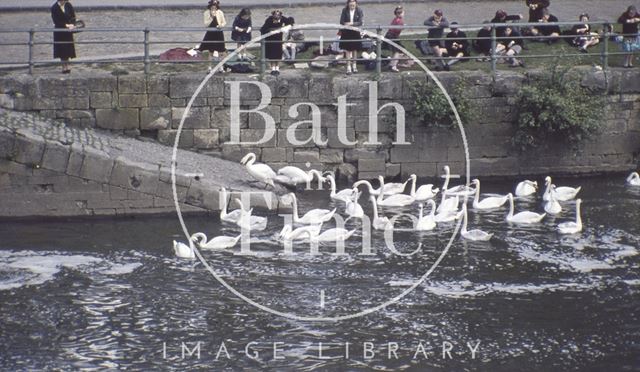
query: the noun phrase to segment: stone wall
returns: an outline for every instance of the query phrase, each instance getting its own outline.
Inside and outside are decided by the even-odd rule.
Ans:
[[[392,102],[400,103],[407,110],[407,145],[393,145],[395,127],[389,124],[390,111],[382,111],[379,120],[378,138],[381,144],[375,146],[365,145],[368,135],[368,80],[373,80],[373,75],[363,74],[347,76],[286,70],[280,76],[234,75],[215,76],[205,85],[193,104],[179,140],[179,147],[236,161],[249,151],[255,152],[260,160],[277,168],[286,164],[338,171],[344,175],[371,179],[380,174],[392,177],[414,173],[424,177],[438,175],[443,164],[449,164],[455,173],[463,170],[464,151],[459,131],[426,128],[411,116],[412,103],[407,87],[408,83],[423,76],[417,73],[385,74],[378,77],[379,105]],[[562,173],[566,174],[617,171],[635,168],[640,147],[640,70],[612,70],[608,74],[584,69],[582,85],[609,91],[602,103],[608,114],[603,132],[574,150],[561,145],[545,151],[522,154],[511,147],[515,109],[512,97],[524,85],[540,73],[500,72],[496,77],[480,72],[463,72],[437,73],[438,78],[449,88],[462,78],[469,86],[465,93],[477,109],[477,117],[465,125],[473,176],[510,176],[522,174]],[[103,128],[132,136],[150,137],[168,146],[173,144],[185,106],[206,74],[140,75],[113,76],[105,73],[88,76],[0,76],[0,106],[12,110],[33,112],[47,118],[61,119],[74,126]],[[276,136],[260,146],[230,145],[230,86],[226,81],[258,80],[268,85],[273,96],[268,112],[277,124]],[[328,145],[293,145],[286,139],[286,129],[294,123],[309,118],[308,109],[294,119],[289,116],[289,107],[299,102],[313,102],[320,108],[323,138],[328,140]],[[265,122],[256,114],[242,114],[239,123],[241,141],[261,139]],[[349,140],[357,141],[356,145],[343,145],[338,140],[336,99],[345,94],[352,105],[347,108],[346,135]],[[256,107],[262,95],[256,86],[247,84],[241,89],[242,108]],[[309,137],[310,126],[296,129],[297,138]]]

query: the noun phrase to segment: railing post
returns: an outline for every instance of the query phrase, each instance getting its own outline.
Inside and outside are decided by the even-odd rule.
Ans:
[[[265,61],[266,53],[266,41],[265,39],[261,39],[260,44],[261,49],[260,62],[260,74],[264,74],[266,70],[266,59]]]
[[[491,30],[491,57],[490,55],[491,61],[491,73],[495,75],[496,73],[496,61],[497,63],[496,52],[497,43],[496,38],[496,28],[494,25]]]
[[[29,44],[28,51],[28,64],[29,74],[32,75],[33,73],[34,64],[33,59],[33,54],[34,40],[35,32],[33,28],[32,27],[29,31],[29,41],[28,46]]]
[[[605,22],[604,27],[604,40],[602,44],[602,58],[603,70],[607,70],[609,66],[608,60],[609,54],[608,50],[609,46],[609,24]]]
[[[149,35],[150,33],[149,28],[145,28],[144,31],[144,73],[149,75],[150,71],[150,65],[149,44]]]
[[[378,39],[376,45],[376,73],[379,74],[382,72],[382,63],[381,59],[382,51],[382,43],[381,39]],[[379,36],[383,35],[382,34],[382,29],[379,24],[376,31],[377,31],[378,36]],[[356,54],[356,61],[358,57]]]

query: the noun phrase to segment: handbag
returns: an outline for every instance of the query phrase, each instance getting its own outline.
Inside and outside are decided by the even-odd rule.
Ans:
[[[75,28],[71,31],[74,33],[78,33],[83,31],[81,30],[86,26],[84,21],[82,20],[76,20],[74,24]]]

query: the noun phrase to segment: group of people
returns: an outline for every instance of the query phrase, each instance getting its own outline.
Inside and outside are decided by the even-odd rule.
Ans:
[[[601,36],[592,30],[589,24],[589,15],[585,13],[579,14],[579,23],[563,33],[557,22],[558,18],[549,12],[550,0],[525,0],[529,11],[528,22],[540,24],[532,27],[517,27],[509,22],[525,19],[522,15],[510,15],[501,9],[497,11],[494,18],[481,29],[473,43],[469,42],[466,34],[457,27],[457,23],[448,21],[442,10],[436,10],[423,23],[428,27],[426,40],[416,41],[416,45],[423,54],[432,56],[437,69],[449,70],[452,65],[469,57],[471,48],[486,56],[493,54],[500,56],[513,67],[524,66],[524,62],[517,56],[524,50],[523,35],[535,41],[553,43],[564,38],[584,52],[591,46],[598,44]],[[269,61],[272,76],[280,74],[280,61],[284,58],[294,59],[302,32],[288,32],[294,24],[294,18],[284,16],[282,10],[273,10],[259,30],[263,35],[280,30],[265,38],[265,56]],[[339,47],[344,56],[347,75],[357,72],[358,53],[363,50],[363,40],[359,29],[364,23],[364,12],[356,0],[347,0],[340,16],[340,24],[345,27],[339,31]],[[210,0],[204,13],[204,25],[209,29],[198,47],[199,51],[208,51],[212,59],[223,56],[227,50],[223,30],[227,25],[219,0]],[[621,44],[625,54],[623,67],[633,67],[634,51],[640,50],[640,37],[638,30],[640,15],[634,6],[630,6],[617,20],[622,26]],[[390,51],[389,70],[398,72],[399,61],[409,61],[395,45],[403,46],[399,39],[404,25],[404,8],[398,5],[393,12],[393,19],[385,37],[394,43],[384,43],[383,48]],[[239,49],[252,39],[251,9],[243,8],[234,19],[231,28],[231,38]],[[61,58],[63,73],[70,73],[69,59],[76,57],[72,32],[54,32],[54,58]],[[68,0],[57,0],[50,9],[55,28],[73,30],[76,26],[76,14]],[[494,51],[491,40],[492,28],[490,23],[506,23],[496,28],[497,44]],[[238,53],[238,60],[247,60],[246,49]],[[612,27],[606,31],[611,33]],[[445,34],[446,28],[451,30]]]

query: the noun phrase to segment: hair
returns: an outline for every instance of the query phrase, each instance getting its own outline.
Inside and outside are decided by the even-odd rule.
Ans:
[[[239,13],[239,15],[240,17],[247,16],[251,17],[251,10],[248,8],[242,8]]]
[[[280,9],[276,9],[271,12],[272,17],[273,16],[282,16],[283,13],[282,12]]]
[[[404,11],[404,10],[403,6],[399,5],[401,6],[396,6],[396,8],[394,10],[394,15],[398,15]]]
[[[207,9],[209,9],[215,6],[217,10],[218,9],[220,8],[220,1],[216,0],[211,0],[208,2]]]
[[[542,13],[543,16],[551,14],[550,13],[548,8],[547,8],[543,8]]]
[[[580,20],[584,17],[587,17],[585,18],[590,19],[589,14],[585,12],[586,13],[582,13],[580,14],[578,19]]]
[[[348,4],[352,1],[356,2],[357,4],[357,0],[346,0],[346,4],[348,7]]]
[[[498,18],[503,18],[507,16],[507,12],[505,10],[499,9],[501,10],[496,11],[495,16]]]

